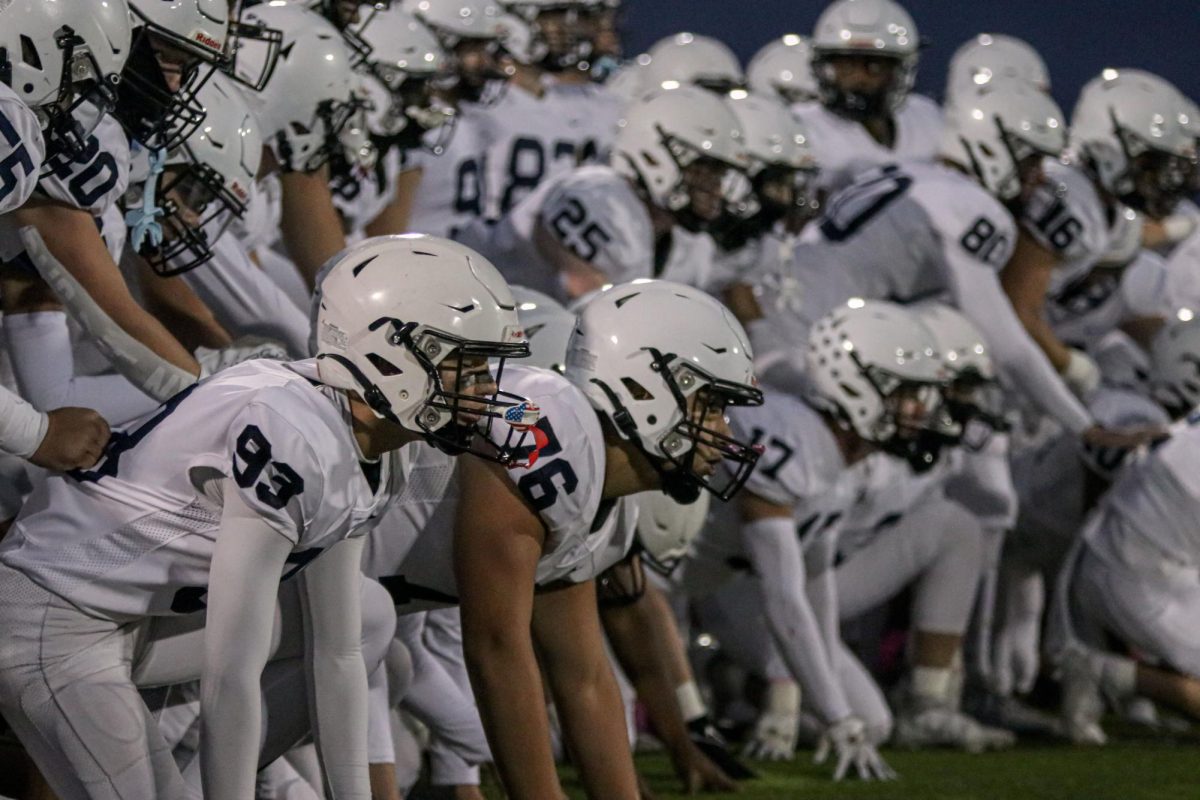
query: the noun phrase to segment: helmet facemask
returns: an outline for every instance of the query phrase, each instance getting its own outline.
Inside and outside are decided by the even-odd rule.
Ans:
[[[725,502],[735,495],[749,477],[762,450],[752,443],[740,441],[729,434],[725,414],[727,407],[761,405],[763,398],[759,389],[719,379],[672,354],[664,354],[653,348],[644,348],[652,358],[651,369],[659,375],[674,399],[680,418],[650,449],[645,446],[632,416],[610,389],[597,381],[615,408],[612,421],[622,435],[637,444],[660,475],[664,492],[678,502],[686,504],[696,501],[701,490],[708,490]],[[627,382],[626,387],[635,399],[654,399],[648,388]]]
[[[1126,205],[1156,220],[1167,217],[1192,188],[1197,166],[1196,156],[1187,157],[1154,148],[1142,138],[1120,125],[1113,112],[1112,122],[1122,149],[1127,167],[1125,174],[1117,179],[1117,198]]]
[[[345,127],[362,108],[364,100],[353,93],[350,102],[322,101],[316,111],[315,120],[318,130],[312,130],[297,122],[291,122],[289,131],[281,131],[276,134],[274,146],[279,163],[284,171],[311,173],[321,168],[336,154],[342,151],[343,145],[339,137]]]
[[[209,55],[201,55],[191,46],[183,46],[177,38],[148,21],[135,32],[130,54],[122,73],[122,80],[114,114],[131,137],[145,145],[172,150],[187,139],[204,120],[205,112],[195,95],[211,75],[213,58]],[[167,76],[179,72],[178,89],[172,89]],[[228,65],[224,58],[215,60],[223,69]]]
[[[767,234],[782,222],[790,232],[797,233],[817,212],[820,206],[815,198],[815,182],[816,170],[812,168],[798,168],[777,164],[768,164],[762,166],[750,179],[752,191],[747,201],[738,210],[742,213],[726,215],[711,227],[709,232],[720,248],[727,252],[735,252],[751,241]]]
[[[560,72],[577,67],[586,62],[592,53],[591,20],[585,12],[572,3],[565,3],[560,7],[527,6],[517,3],[510,6],[528,25],[533,40],[530,48],[535,56],[537,65],[548,72]]]
[[[995,434],[1009,431],[1011,427],[1004,416],[1002,391],[996,383],[983,377],[977,370],[969,369],[960,373],[942,389],[942,400],[933,417],[933,422],[925,431],[915,452],[933,456],[933,462],[921,457],[920,462],[932,466],[943,447],[962,447],[972,452],[978,452],[984,449]]]
[[[658,133],[664,148],[673,160],[678,176],[678,181],[667,196],[667,210],[672,212],[680,226],[694,233],[705,232],[723,216],[744,217],[751,192],[750,182],[742,170],[719,159],[706,155],[703,151],[680,139],[669,134],[659,126]]]
[[[373,99],[374,107],[368,115],[368,125],[372,138],[381,152],[395,147],[405,152],[422,149],[434,155],[444,152],[453,135],[457,119],[457,112],[440,98],[440,91],[456,82],[453,76],[435,75],[413,75],[388,64],[370,63],[367,68],[378,84],[371,88],[378,93],[378,87],[386,88],[386,95]],[[429,135],[431,131],[437,131],[436,135]]]
[[[877,396],[880,412],[866,425],[851,420],[850,425],[861,438],[876,445],[882,451],[904,460],[917,472],[926,471],[936,463],[943,442],[935,435],[944,424],[942,384],[912,380],[874,365],[863,367],[855,351],[848,354]]]
[[[283,40],[283,32],[259,22],[244,22],[231,20],[229,28],[228,63],[221,69],[234,80],[252,91],[259,93],[265,89],[273,74],[279,58]],[[263,64],[257,76],[250,77],[239,74],[237,67],[240,52],[247,42],[253,42],[255,47],[261,47],[264,53]]]
[[[436,329],[383,317],[371,326],[372,331],[384,325],[391,326],[387,339],[390,346],[404,348],[426,374],[428,381],[426,399],[412,418],[417,429],[429,444],[444,452],[454,455],[469,453],[507,464],[515,458],[515,447],[494,444],[493,425],[498,418],[518,431],[526,430],[525,399],[499,389],[506,359],[527,357],[529,351],[527,342],[511,343],[468,341]],[[378,416],[404,426],[383,389],[360,372],[359,382],[365,387],[361,396]],[[380,355],[373,353],[367,357],[383,381],[402,374],[402,369]],[[486,389],[477,394],[475,390],[479,385]]]
[[[178,275],[208,263],[212,257],[211,245],[222,235],[235,216],[240,218],[245,212],[249,199],[248,195],[240,197],[226,185],[225,178],[210,166],[196,161],[188,153],[186,164],[167,167],[158,179],[161,185],[156,194],[162,198],[162,242],[145,241],[138,252],[160,278]]]
[[[48,160],[57,156],[70,160],[80,157],[86,150],[88,137],[105,115],[112,112],[117,102],[119,77],[114,75],[105,79],[98,63],[81,38],[68,28],[64,28],[56,37],[56,45],[62,52],[63,70],[59,85],[59,95],[53,102],[31,108],[45,134]],[[0,48],[0,82],[11,85],[12,67],[9,54]]]
[[[902,104],[914,84],[916,69],[916,57],[878,54],[860,51],[844,52],[816,52],[813,61],[813,70],[818,82],[822,104],[839,115],[859,123],[874,119],[886,118]],[[846,79],[838,74],[846,63],[864,72],[879,84],[871,88],[843,88]]]

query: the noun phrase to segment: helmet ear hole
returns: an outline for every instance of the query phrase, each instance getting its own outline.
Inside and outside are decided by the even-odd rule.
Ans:
[[[31,38],[22,34],[20,38],[22,53],[22,61],[31,67],[38,70],[42,70],[42,62],[35,46]]]
[[[366,358],[383,376],[388,377],[399,375],[403,373],[402,369],[376,353],[368,353]]]
[[[635,400],[642,401],[654,400],[653,394],[635,380],[629,377],[623,377],[621,380],[626,389]]]

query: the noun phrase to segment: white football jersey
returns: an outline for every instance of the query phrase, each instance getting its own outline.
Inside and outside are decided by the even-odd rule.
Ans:
[[[1200,226],[1172,251],[1167,261],[1169,299],[1174,308],[1200,309]]]
[[[0,215],[21,207],[32,193],[37,184],[39,173],[46,155],[44,139],[36,116],[7,85],[0,83]]]
[[[917,473],[903,460],[882,452],[875,452],[851,468],[859,477],[859,492],[843,520],[843,533],[839,542],[839,551],[844,557],[869,544],[879,532],[897,523],[907,511],[944,485],[945,481],[962,465],[962,453],[956,449],[948,449],[942,452],[937,463],[926,472]]]
[[[1064,341],[1080,347],[1088,347],[1116,328],[1133,319],[1168,315],[1172,309],[1167,262],[1150,250],[1141,250],[1130,264],[1122,268],[1096,267],[1047,301],[1047,316],[1058,336]]]
[[[1116,219],[1110,220],[1105,202],[1100,196],[1091,178],[1076,166],[1065,164],[1057,159],[1047,158],[1042,161],[1045,180],[1021,210],[1021,225],[1037,241],[1060,259],[1053,272],[1047,294],[1048,302],[1053,303],[1086,275],[1108,250],[1116,232]]]
[[[576,583],[592,579],[624,557],[632,546],[636,525],[636,505],[623,498],[609,503],[601,498],[605,472],[605,445],[599,418],[579,389],[557,373],[535,368],[512,366],[505,373],[505,389],[528,398],[540,408],[539,426],[547,441],[533,465],[508,470],[509,478],[540,517],[548,533],[535,576],[539,587],[562,581]],[[363,571],[388,589],[402,614],[459,602],[454,570],[453,529],[459,489],[453,458],[427,447],[415,456],[404,491],[367,539]]]
[[[51,199],[99,216],[122,197],[129,185],[131,154],[129,140],[118,122],[106,114],[88,137],[84,151],[76,159],[61,155],[49,158],[46,165],[46,174],[41,178],[38,188]]]
[[[793,107],[793,111],[803,124],[808,134],[813,155],[820,169],[818,184],[823,190],[836,191],[853,182],[857,174],[869,168],[899,161],[933,162],[937,158],[942,136],[942,112],[934,101],[921,95],[910,94],[893,116],[895,127],[894,147],[888,148],[876,141],[861,124],[838,115],[816,102],[801,103]]]
[[[808,225],[801,240],[827,243],[834,265],[812,265],[825,271],[844,268],[862,296],[904,303],[946,297],[952,293],[953,271],[961,265],[982,266],[997,271],[1010,259],[1015,240],[1015,221],[999,201],[967,176],[945,165],[914,163],[885,165],[862,174],[855,183],[829,198],[821,218]]]
[[[422,169],[422,176],[414,196],[409,225],[411,231],[454,239],[458,239],[458,232],[473,220],[483,216],[485,195],[484,179],[485,153],[488,144],[482,125],[484,107],[471,103],[461,103],[452,137],[439,154],[421,151],[412,154],[410,167]]]
[[[1200,490],[1200,409],[1169,427],[1170,438],[1130,459],[1104,501],[1105,508],[1122,522],[1114,530],[1130,535],[1127,541],[1107,543],[1109,552],[1129,553],[1133,550],[1155,554],[1158,559],[1193,569],[1200,568]]]
[[[542,257],[535,243],[536,228],[540,224],[548,235],[580,258],[605,273],[613,284],[637,278],[655,276],[654,233],[648,212],[626,178],[608,166],[584,166],[543,183],[493,227],[481,221],[472,224],[462,237],[463,241],[488,256],[510,283],[529,287],[556,297],[564,296],[555,267]]]
[[[109,615],[136,617],[190,612],[203,608],[221,512],[220,503],[210,496],[216,479],[229,478],[239,487],[244,501],[294,547],[282,578],[291,576],[327,548],[348,537],[361,536],[395,490],[387,457],[379,463],[377,489],[369,485],[351,429],[343,395],[316,384],[316,361],[283,363],[255,360],[232,367],[185,390],[157,409],[114,434],[95,469],[51,476],[29,499],[0,550],[0,560],[81,608]]]
[[[861,474],[846,467],[845,461],[833,435],[821,414],[805,402],[787,394],[766,388],[763,406],[730,408],[730,426],[736,438],[763,446],[764,451],[743,489],[773,503],[793,507],[800,536],[806,548],[820,535],[826,535],[840,528],[861,487]]]
[[[398,149],[392,148],[380,158],[373,169],[357,173],[354,177],[332,182],[331,187],[334,204],[341,216],[347,231],[347,243],[353,243],[364,237],[363,228],[375,219],[396,197],[397,179],[402,170],[401,162],[402,156]]]
[[[543,182],[573,169],[581,163],[597,161],[610,147],[615,134],[620,105],[603,88],[589,85],[565,85],[547,78],[544,93],[540,98],[511,83],[501,97],[482,111],[483,139],[486,143],[485,214],[489,220],[500,220]]]
[[[1018,494],[1020,511],[1016,537],[1022,547],[1047,548],[1061,552],[1082,526],[1087,510],[1088,462],[1099,471],[1110,474],[1119,469],[1126,456],[1124,452],[1094,449],[1083,451],[1077,438],[1067,433],[1045,439],[1036,447],[1024,449],[1014,454],[1012,472],[1014,484]],[[1153,425],[1164,425],[1169,421],[1161,408],[1142,394],[1122,388],[1103,387],[1090,398],[1089,407],[1099,424],[1112,429],[1122,429]]]

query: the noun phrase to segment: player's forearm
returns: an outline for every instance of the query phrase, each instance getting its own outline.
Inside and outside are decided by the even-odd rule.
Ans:
[[[372,795],[368,764],[367,727],[367,678],[361,652],[356,648],[350,651],[337,653],[318,653],[312,660],[313,693],[316,712],[314,726],[323,770],[335,797],[368,799]]]
[[[571,757],[579,772],[589,797],[637,800],[639,796],[637,777],[629,747],[623,702],[614,676],[606,659],[602,659],[583,675],[565,676],[568,680],[555,682],[554,693],[556,707]]]
[[[562,796],[554,764],[541,680],[527,628],[523,637],[519,631],[498,635],[473,632],[468,613],[463,609],[464,653],[480,713],[493,757],[508,795],[512,800],[538,800]]]
[[[634,603],[602,609],[602,619],[609,642],[622,668],[633,683],[638,697],[645,707],[656,732],[675,761],[690,756],[691,740],[674,691],[679,681],[673,673],[673,663],[668,648],[675,646],[678,635],[670,624],[664,625],[656,605],[660,598],[653,586],[647,586],[645,594]]]
[[[38,448],[45,437],[48,427],[48,419],[45,413],[40,412],[20,397],[0,386],[0,451],[28,459]]]
[[[201,722],[202,728],[200,752],[204,796],[210,800],[242,800],[254,794],[262,722],[261,710],[260,671],[252,668],[237,668],[214,673],[206,670],[201,680]]]
[[[324,169],[314,173],[291,172],[281,175],[282,198],[281,233],[289,257],[297,267],[310,290],[314,287],[316,277],[325,262],[345,247],[345,234],[341,219],[334,205],[328,184],[328,175]]]
[[[13,212],[19,227],[31,226],[39,233],[48,251],[62,266],[105,315],[123,331],[175,367],[199,375],[199,367],[191,355],[160,323],[134,300],[117,265],[113,262],[89,215],[79,210],[50,205]],[[43,274],[43,278],[61,294],[61,289],[50,276]],[[43,265],[34,259],[35,266],[41,271]]]
[[[165,278],[159,277],[144,263],[139,277],[148,310],[174,333],[180,343],[193,350],[198,347],[218,349],[231,345],[234,337],[219,323],[211,310],[180,276]]]

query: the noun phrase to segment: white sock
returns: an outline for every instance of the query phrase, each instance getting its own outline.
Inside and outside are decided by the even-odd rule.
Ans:
[[[691,722],[707,714],[707,708],[702,698],[698,687],[694,681],[689,681],[676,687],[676,694],[678,703],[685,722]]]

